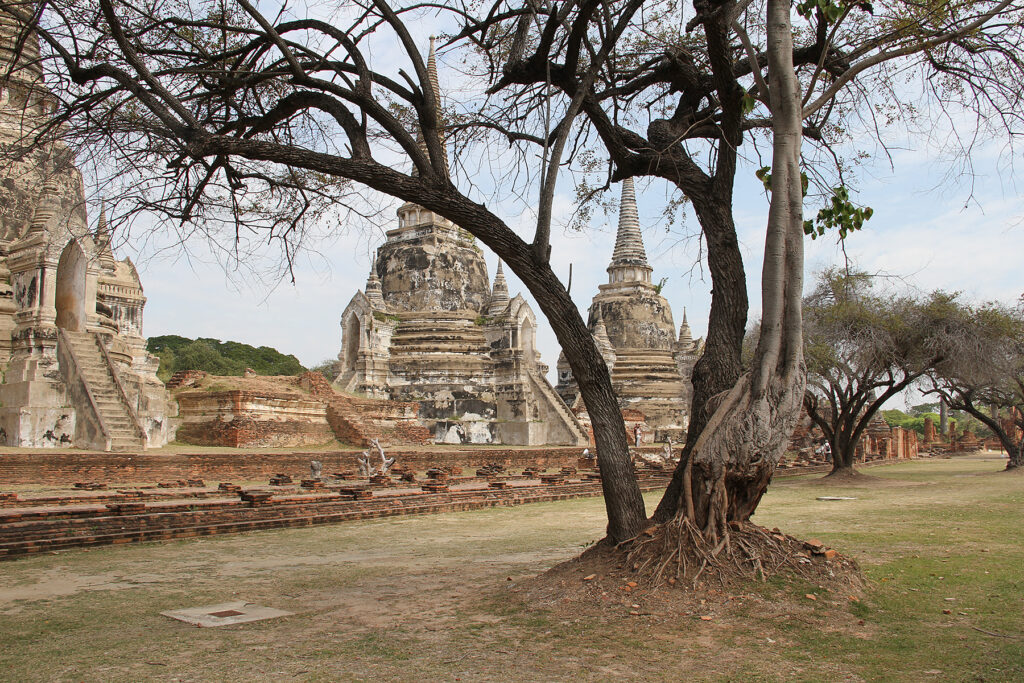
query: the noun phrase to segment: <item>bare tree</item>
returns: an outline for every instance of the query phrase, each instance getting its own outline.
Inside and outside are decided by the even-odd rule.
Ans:
[[[816,288],[804,301],[805,351],[809,383],[803,402],[810,418],[820,428],[830,444],[833,457],[833,474],[853,473],[856,450],[866,429],[881,407],[891,398],[920,379],[941,360],[943,351],[937,342],[950,318],[958,310],[955,297],[937,292],[925,298],[874,291],[872,277],[862,272],[828,269],[820,275]]]
[[[962,307],[949,319],[942,341],[945,357],[927,376],[931,387],[927,393],[938,395],[950,409],[965,411],[977,419],[995,434],[1008,454],[1007,471],[1024,466],[1024,348],[1024,301],[1015,307],[994,303],[971,307]]]

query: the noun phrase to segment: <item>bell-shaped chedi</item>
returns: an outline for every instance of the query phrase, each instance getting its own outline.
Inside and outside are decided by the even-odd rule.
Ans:
[[[129,260],[118,261],[112,253],[112,232],[102,208],[95,231],[89,228],[83,182],[70,151],[54,136],[61,129],[48,125],[55,101],[43,81],[38,40],[6,7],[0,10],[0,347],[0,444],[32,447],[79,446],[103,450],[136,450],[165,443],[170,437],[166,390],[155,374],[159,360],[147,353],[141,327],[145,300],[137,271]],[[13,10],[29,9],[29,2]]]
[[[334,383],[338,389],[374,397],[419,402],[419,421],[433,431],[435,440],[450,443],[578,444],[586,441],[586,434],[547,381],[535,344],[537,320],[522,296],[511,297],[500,263],[492,290],[482,250],[467,231],[418,204],[406,202],[398,210],[398,227],[387,232],[385,242],[380,246],[365,292],[358,292],[342,313],[341,373]],[[428,78],[436,96],[440,97],[433,43],[427,62]],[[423,132],[419,131],[416,138],[423,144]],[[447,163],[442,139],[439,143]]]
[[[633,180],[627,179],[623,182],[617,233],[611,260],[607,268],[609,283],[600,285],[590,307],[589,326],[596,339],[606,339],[614,355],[614,363],[609,363],[613,385],[623,409],[640,410],[657,438],[671,437],[678,440],[686,430],[688,406],[686,388],[692,363],[688,356],[681,358],[671,308],[652,281],[652,268],[648,262],[641,234]],[[559,366],[559,393],[569,401],[573,392],[571,372]]]

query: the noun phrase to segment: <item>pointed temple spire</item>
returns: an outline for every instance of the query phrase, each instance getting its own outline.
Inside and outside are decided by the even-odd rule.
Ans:
[[[427,72],[429,81],[433,90],[436,108],[440,109],[441,104],[440,97],[440,89],[437,69],[435,44],[436,38],[430,35],[430,44],[427,63]]]
[[[430,224],[436,225],[445,229],[451,229],[452,223],[412,202],[406,202],[401,205],[397,211],[401,228]],[[427,78],[434,95],[434,99],[439,118],[441,114],[440,89],[437,71],[435,48],[435,38],[431,35],[430,42],[430,47],[427,60]],[[440,140],[442,159],[445,169],[449,170],[448,154],[443,132],[443,125],[441,125]],[[429,156],[422,129],[417,127],[415,138],[416,144],[424,154]],[[419,171],[414,164],[411,173],[413,177],[419,177]]]
[[[111,243],[112,239],[105,208],[105,200],[101,200],[101,205],[100,214],[97,222],[96,237],[96,243],[99,250],[99,260],[104,269],[112,273],[115,268],[115,259],[112,252]]]
[[[372,304],[380,307],[384,307],[385,303],[382,292],[382,286],[379,278],[377,274],[378,253],[375,251],[370,270],[365,287],[365,294]]]
[[[430,36],[430,45],[427,62],[427,78],[433,92],[434,104],[439,117],[441,112],[440,88],[437,69],[435,46],[435,37]],[[416,139],[417,145],[423,152],[426,155],[428,151],[423,135],[422,129],[416,130]],[[447,151],[443,133],[442,132],[440,141],[445,169],[449,171]],[[414,166],[412,173],[413,177],[418,175],[418,170]]]
[[[628,178],[623,181],[617,237],[612,259],[612,265],[623,263],[647,265],[647,261],[640,228],[633,180]]]
[[[692,332],[687,320],[687,316],[685,306],[684,308],[682,322],[680,326],[678,341],[682,344],[692,344],[693,340],[692,336]]]
[[[633,180],[628,178],[623,181],[618,229],[612,259],[608,269],[610,283],[639,281],[650,282],[652,270],[647,261],[640,228]]]
[[[105,208],[105,199],[101,199],[101,206],[97,226],[97,239],[110,238],[108,223]]]
[[[507,283],[503,271],[502,263],[499,259],[491,295],[487,310],[487,316],[495,316],[504,312],[507,308],[510,302],[510,298]]]

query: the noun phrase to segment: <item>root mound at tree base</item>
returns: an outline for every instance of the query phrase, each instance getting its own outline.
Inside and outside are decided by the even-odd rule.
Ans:
[[[661,593],[666,597],[675,594],[697,600],[704,594],[740,590],[774,577],[797,580],[839,595],[859,595],[864,584],[858,563],[813,541],[805,542],[780,532],[749,523],[730,523],[728,537],[715,552],[687,522],[672,521],[651,527],[631,542],[617,546],[604,539],[577,557],[557,565],[531,581],[526,589],[539,599],[594,599],[608,601],[610,596],[630,600],[629,595]]]

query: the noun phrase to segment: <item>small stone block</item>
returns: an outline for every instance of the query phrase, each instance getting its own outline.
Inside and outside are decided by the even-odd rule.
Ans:
[[[164,611],[159,614],[199,627],[213,627],[244,623],[291,615],[293,613],[282,610],[255,605],[251,603],[239,602],[232,602],[202,607]]]
[[[431,493],[438,493],[449,492],[449,487],[445,484],[423,484],[421,488],[426,492]]]
[[[240,498],[244,501],[249,502],[254,507],[268,503],[274,494],[270,491],[263,491],[255,490],[253,491],[244,491],[240,493]]]
[[[506,481],[493,481],[489,483],[489,487],[495,489],[506,489],[508,485]]]

